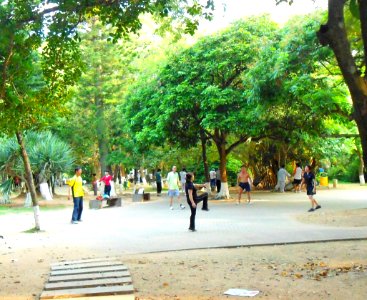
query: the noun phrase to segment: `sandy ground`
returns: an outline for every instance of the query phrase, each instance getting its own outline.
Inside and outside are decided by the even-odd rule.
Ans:
[[[129,267],[138,299],[242,299],[239,297],[230,297],[222,294],[229,288],[241,288],[260,291],[257,299],[366,299],[367,291],[367,241],[350,241],[348,242],[337,242],[276,246],[197,250],[146,254],[124,255],[119,258]],[[30,249],[21,252],[10,249],[1,257],[1,282],[0,299],[37,299],[48,276],[50,263],[56,261],[109,256],[109,253],[94,253],[82,248],[72,253],[67,246],[61,245],[52,249]]]
[[[109,248],[105,253],[92,252],[81,247],[76,249],[61,242],[51,249],[45,248],[13,249],[7,245],[5,240],[0,239],[0,300],[17,299],[37,299],[48,277],[50,263],[57,261],[111,256],[120,258],[128,267],[132,275],[137,299],[244,299],[240,297],[227,296],[223,294],[228,288],[240,288],[261,291],[255,298],[261,299],[367,299],[367,240],[271,246],[179,251],[147,254],[120,255]],[[367,209],[300,215],[295,216],[299,221],[316,223],[331,226],[367,226]],[[51,203],[54,205],[72,205],[62,196]],[[48,205],[42,201],[40,205]]]

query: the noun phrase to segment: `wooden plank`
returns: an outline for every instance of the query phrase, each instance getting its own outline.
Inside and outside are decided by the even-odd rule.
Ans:
[[[61,290],[47,291],[43,291],[39,299],[51,299],[62,296],[62,297],[66,297],[89,296],[106,295],[121,294],[134,294],[134,289],[132,285],[127,285],[125,286],[111,286],[105,287],[83,288],[77,289]]]
[[[52,266],[51,269],[52,271],[57,270],[62,270],[73,269],[84,268],[101,267],[105,266],[124,265],[120,262],[116,261],[104,261],[100,262],[90,262],[86,263],[70,264],[63,265],[57,266]]]
[[[102,258],[84,259],[80,260],[64,261],[59,262],[55,263],[52,263],[51,266],[66,265],[72,264],[85,263],[93,262],[108,261],[117,261],[120,259],[116,257],[105,257],[107,258]]]
[[[135,300],[135,296],[134,294],[130,294],[128,295],[117,295],[101,296],[97,296],[79,297],[75,297],[61,298],[64,300]]]
[[[72,288],[83,288],[96,286],[117,285],[132,283],[132,281],[131,277],[122,277],[120,278],[107,278],[90,280],[72,281],[64,282],[50,283],[46,283],[44,289],[47,290],[67,289]]]
[[[119,266],[99,267],[95,268],[77,269],[63,270],[55,271],[51,271],[51,276],[67,275],[80,274],[92,273],[101,272],[121,271],[126,271],[127,269],[127,267],[123,265],[121,265]]]
[[[68,275],[50,276],[48,281],[50,282],[71,281],[82,280],[95,279],[108,278],[129,277],[131,272],[127,271],[119,271],[117,272],[106,272],[98,273],[100,272],[94,273],[82,274],[72,275]]]

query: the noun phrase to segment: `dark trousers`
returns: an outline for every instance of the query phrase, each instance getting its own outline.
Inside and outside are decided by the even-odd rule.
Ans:
[[[221,181],[217,179],[216,182],[217,189],[217,193],[219,193],[221,189]]]
[[[109,196],[110,196],[111,186],[112,185],[105,185],[104,190],[104,194],[105,194]]]
[[[81,220],[81,217],[83,209],[83,197],[73,197],[73,201],[74,205],[72,216],[72,221],[77,221]]]
[[[196,209],[197,207],[194,208],[192,205],[191,201],[188,200],[187,202],[190,207],[191,213],[190,220],[190,224],[189,229],[195,229],[195,223]],[[208,209],[208,193],[203,193],[195,199],[194,200],[195,203],[197,204],[202,201],[203,201],[203,204],[202,209]]]
[[[160,194],[162,190],[162,182],[156,182],[157,186],[157,193]]]

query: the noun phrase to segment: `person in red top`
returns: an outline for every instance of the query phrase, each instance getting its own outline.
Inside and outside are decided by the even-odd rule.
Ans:
[[[104,176],[99,180],[103,182],[104,182],[105,185],[104,190],[104,194],[110,196],[111,186],[111,181],[113,178],[109,173],[108,171],[105,171],[105,176]]]

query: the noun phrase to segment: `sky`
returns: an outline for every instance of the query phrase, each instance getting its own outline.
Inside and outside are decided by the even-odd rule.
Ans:
[[[270,14],[272,20],[280,24],[284,24],[289,18],[298,15],[303,15],[319,9],[327,10],[328,0],[294,0],[294,2],[291,6],[285,2],[277,5],[275,0],[215,0],[215,5],[214,20],[211,22],[204,21],[200,26],[199,32],[204,33],[211,33],[227,26],[231,23],[241,18],[255,15]]]

